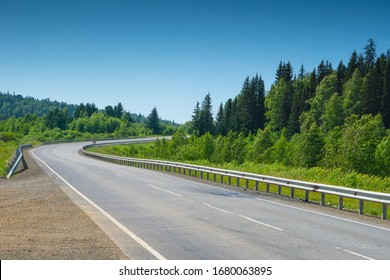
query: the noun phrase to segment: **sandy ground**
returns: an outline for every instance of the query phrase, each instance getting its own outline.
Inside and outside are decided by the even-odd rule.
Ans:
[[[32,260],[36,259],[45,260],[69,260],[128,259],[121,251],[99,227],[76,205],[70,199],[61,189],[36,163],[26,152],[24,153],[28,168],[16,174],[9,179],[0,178],[0,259],[7,260]]]

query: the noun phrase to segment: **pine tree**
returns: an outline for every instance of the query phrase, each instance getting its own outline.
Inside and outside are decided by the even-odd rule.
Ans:
[[[199,134],[202,135],[208,132],[213,135],[215,131],[214,126],[213,116],[212,107],[212,102],[211,97],[209,92],[205,97],[202,103],[202,105],[200,111],[200,127]]]
[[[381,101],[383,93],[383,80],[381,68],[379,59],[377,61],[374,67],[369,69],[365,82],[365,88],[363,98],[363,114],[371,114],[374,116],[380,112],[381,106]]]
[[[302,80],[304,78],[305,74],[305,71],[303,63],[300,68],[300,70],[298,75],[298,79]]]
[[[238,98],[238,117],[240,125],[240,131],[246,135],[250,133],[254,133],[260,128],[264,128],[265,119],[264,98],[264,83],[260,77],[257,75],[250,80],[249,81],[249,76],[245,79],[242,90]]]
[[[357,50],[354,50],[348,63],[346,73],[346,80],[349,80],[351,78],[355,71],[358,67],[358,55],[356,51]]]
[[[225,120],[224,109],[222,103],[221,103],[217,114],[216,119],[215,127],[216,135],[226,135],[226,127]]]
[[[200,106],[199,102],[197,102],[193,112],[192,119],[192,129],[194,133],[196,136],[200,136],[200,129],[201,124],[200,123]]]
[[[346,74],[347,69],[346,68],[342,61],[340,61],[340,62],[337,69],[336,74],[336,83],[335,88],[337,93],[341,96],[342,96],[343,92],[343,87],[344,81]]]
[[[121,118],[122,114],[123,114],[124,110],[123,106],[121,102],[119,102],[118,105],[115,106],[113,110],[114,110],[114,117],[119,118]]]
[[[376,45],[373,39],[369,38],[368,42],[364,49],[365,49],[364,63],[365,65],[366,71],[367,71],[374,66],[376,57]]]
[[[147,121],[147,127],[152,130],[152,133],[155,134],[159,134],[160,132],[160,120],[156,107],[154,107],[149,115],[148,114]]]

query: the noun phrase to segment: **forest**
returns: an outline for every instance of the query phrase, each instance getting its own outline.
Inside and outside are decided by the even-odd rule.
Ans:
[[[324,176],[328,173],[337,174],[337,179],[331,183],[356,187],[358,174],[366,175],[376,182],[376,178],[387,179],[381,191],[389,191],[390,157],[390,53],[377,55],[375,41],[369,39],[363,53],[353,52],[346,66],[341,60],[335,70],[329,61],[322,60],[317,67],[310,72],[306,72],[303,65],[294,74],[293,67],[290,62],[280,62],[275,73],[275,82],[266,94],[261,76],[247,77],[244,82],[240,94],[220,105],[214,119],[211,94],[207,94],[202,102],[195,105],[189,131],[192,136],[188,139],[186,130],[179,130],[173,136],[172,141],[160,141],[145,146],[116,148],[106,152],[130,156],[151,157],[181,161],[201,161],[207,165],[222,165],[231,164],[237,168],[241,166],[268,165],[276,169],[290,170],[290,178],[294,170],[316,170]],[[344,178],[351,178],[346,183]]]
[[[165,135],[172,135],[177,129],[179,124],[161,119],[158,114],[157,108],[153,108],[150,114],[146,117],[140,114],[135,114],[125,111],[121,102],[114,106],[109,105],[102,109],[97,108],[94,103],[71,105],[61,102],[47,100],[39,100],[29,97],[7,93],[0,93],[0,176],[4,175],[9,161],[18,145],[23,143],[38,144],[46,141],[69,140],[77,140],[111,138],[124,138],[136,136],[145,136],[154,134]]]

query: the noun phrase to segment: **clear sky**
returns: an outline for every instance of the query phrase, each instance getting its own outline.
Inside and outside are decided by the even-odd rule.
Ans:
[[[205,0],[160,0],[88,0],[0,0],[0,91],[20,94],[41,99],[46,98],[75,104],[93,102],[100,108],[121,102],[127,111],[148,115],[153,107],[157,107],[160,117],[182,123],[191,119],[192,112],[197,101],[201,102],[209,91],[216,112],[220,103],[239,94],[246,76],[261,75],[268,90],[273,82],[276,69],[280,61],[290,62],[297,73],[302,63],[309,72],[319,64],[322,59],[329,60],[335,68],[341,59],[346,65],[354,49],[361,53],[369,38],[373,38],[377,45],[377,53],[386,52],[390,45],[390,0],[353,1],[329,0],[325,1],[239,0],[235,1]]]

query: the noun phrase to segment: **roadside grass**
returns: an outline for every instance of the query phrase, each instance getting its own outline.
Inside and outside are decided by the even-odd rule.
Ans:
[[[278,177],[294,180],[306,181],[316,183],[325,184],[378,192],[390,193],[390,177],[382,177],[364,174],[360,174],[354,171],[346,172],[339,169],[328,169],[319,167],[311,168],[300,168],[285,166],[281,164],[260,164],[249,162],[244,162],[243,164],[231,163],[218,164],[203,160],[195,161],[183,161],[186,163],[232,170]],[[129,157],[148,158],[154,158],[153,143],[143,144],[108,146],[91,148],[90,151],[106,154]],[[373,216],[380,216],[382,212],[382,204],[364,201],[363,214]],[[222,181],[220,175],[215,176],[209,174],[209,180],[246,188],[246,180],[239,180],[238,183],[236,178],[231,178],[229,183],[227,176],[223,176]],[[343,209],[354,212],[358,212],[359,208],[359,199],[343,198]],[[278,194],[289,197],[291,194],[291,190],[288,186],[279,188],[275,185],[269,185],[269,193]],[[324,206],[337,208],[339,204],[339,197],[332,195],[325,195]],[[310,192],[308,201],[319,204],[321,200],[321,194]],[[298,199],[305,200],[305,192],[301,190],[294,190],[294,198]],[[266,184],[260,183],[257,190],[264,192],[266,191]],[[256,189],[255,182],[248,181],[248,189]],[[203,179],[207,180],[207,176],[204,172]],[[389,210],[386,218],[390,217]],[[200,173],[196,176],[200,179]],[[164,160],[170,160],[168,159],[157,158]]]
[[[0,141],[0,177],[2,177],[6,176],[6,170],[18,146],[17,142],[15,141],[3,142],[5,141]]]

